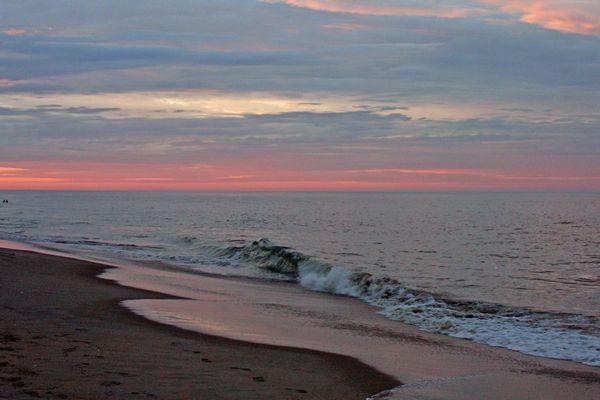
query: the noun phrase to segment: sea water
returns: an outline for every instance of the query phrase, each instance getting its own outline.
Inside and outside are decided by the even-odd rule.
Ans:
[[[294,281],[308,289],[361,298],[386,317],[408,323],[426,331],[454,336],[541,356],[566,359],[600,366],[600,194],[581,193],[177,193],[151,192],[3,192],[9,203],[0,206],[0,239],[17,240],[85,254],[99,254],[119,258],[165,262],[192,271]]]

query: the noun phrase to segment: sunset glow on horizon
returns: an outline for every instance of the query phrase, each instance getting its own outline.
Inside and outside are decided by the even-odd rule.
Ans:
[[[73,168],[72,164],[31,164],[28,169],[26,163],[21,167],[0,167],[0,180],[4,190],[165,190],[188,191],[388,191],[450,191],[513,190],[594,190],[600,183],[600,176],[588,176],[512,175],[494,171],[471,169],[381,169],[313,171],[299,171],[265,170],[236,166],[161,164],[159,169],[156,165],[138,164],[91,164],[83,162],[76,164],[77,168]],[[245,175],[234,175],[242,170]]]
[[[0,190],[128,190],[285,191],[308,190],[391,191],[600,190],[600,7],[596,1],[520,0],[455,0],[444,2],[401,0],[282,0],[224,1],[180,0],[168,3],[151,1],[143,4],[128,0],[98,4],[82,3],[75,19],[68,4],[57,3],[51,16],[29,0],[4,5],[0,21]]]

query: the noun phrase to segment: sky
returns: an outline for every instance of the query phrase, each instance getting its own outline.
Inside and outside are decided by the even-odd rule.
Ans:
[[[600,190],[600,3],[596,0],[161,0],[53,0],[0,0],[0,190],[17,189],[84,190],[380,190],[439,191]]]

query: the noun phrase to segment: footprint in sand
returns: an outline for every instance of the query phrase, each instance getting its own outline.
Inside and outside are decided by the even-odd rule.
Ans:
[[[63,355],[66,356],[70,353],[78,349],[78,346],[74,346],[64,349],[63,350]]]
[[[35,371],[29,368],[26,367],[22,367],[17,369],[18,372],[23,375],[34,376],[38,376],[39,374]]]
[[[13,342],[17,342],[21,340],[21,338],[12,334],[5,334],[0,338],[0,342],[2,343]]]
[[[232,368],[230,369],[236,370],[251,371],[251,369],[250,368],[238,367],[234,366],[229,368]]]
[[[286,390],[291,391],[292,391],[302,394],[306,394],[309,392],[303,389],[300,389],[286,388]]]
[[[104,381],[100,382],[100,385],[103,386],[108,387],[121,385],[121,382],[109,380],[110,381]]]
[[[149,398],[157,398],[157,396],[151,393],[143,392],[133,391],[129,393],[133,395],[144,395]]]

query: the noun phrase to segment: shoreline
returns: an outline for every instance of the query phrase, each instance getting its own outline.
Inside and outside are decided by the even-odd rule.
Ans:
[[[413,326],[422,331],[469,340],[489,346],[514,350],[531,356],[570,361],[599,367],[599,340],[597,316],[557,311],[551,308],[532,308],[507,302],[494,303],[447,294],[442,291],[414,289],[398,280],[389,278],[385,273],[378,275],[365,274],[365,279],[343,267],[334,267],[330,264],[324,263],[313,270],[308,256],[298,253],[309,260],[308,266],[299,263],[293,267],[298,271],[298,276],[285,276],[282,280],[291,281],[311,291],[356,298],[374,307],[373,311],[381,314],[392,320]],[[63,244],[32,245],[27,250],[75,258],[120,267],[141,266],[224,279],[247,279],[274,282],[280,279],[261,275],[251,269],[249,273],[244,269],[241,273],[236,268],[221,270],[221,263],[228,265],[228,258],[245,257],[245,250],[255,251],[254,247],[257,242],[248,243],[239,248],[234,245],[224,248],[234,253],[226,254],[221,262],[217,256],[211,262],[218,266],[219,272],[202,266],[201,270],[185,262],[180,263],[176,256],[160,256],[151,252],[138,258],[126,252],[122,254],[113,248],[106,252],[95,248],[76,248],[77,240]],[[126,242],[114,245],[135,248],[145,246]],[[278,246],[273,246],[274,267],[278,262]],[[249,260],[259,264],[265,254],[259,253],[257,260]],[[102,245],[110,242],[89,241],[95,245]],[[291,255],[295,250],[282,248]],[[147,246],[151,248],[161,248],[159,244]],[[270,266],[261,266],[257,270],[265,269],[269,270]],[[270,252],[268,245],[263,251]],[[28,246],[18,242],[19,247]],[[15,243],[5,242],[12,247]]]
[[[135,291],[110,303],[110,307],[128,315],[127,320],[136,319],[149,330],[159,330],[170,336],[190,335],[205,341],[216,341],[228,348],[247,347],[249,357],[253,359],[263,351],[286,352],[296,358],[298,354],[323,357],[314,368],[318,372],[317,387],[322,379],[331,379],[322,375],[325,364],[327,374],[335,374],[336,387],[323,396],[314,391],[308,392],[308,384],[292,393],[293,387],[280,388],[285,392],[269,392],[270,398],[333,398],[364,398],[387,389],[395,388],[389,398],[430,399],[477,399],[482,397],[500,399],[527,398],[566,399],[572,398],[593,399],[600,391],[600,369],[570,362],[529,356],[501,348],[495,348],[451,337],[420,332],[413,328],[375,315],[372,308],[359,300],[304,291],[295,285],[277,284],[245,279],[229,279],[187,273],[180,270],[105,264],[73,257],[41,254],[25,246],[26,250],[3,250],[0,242],[0,266],[3,262],[2,252],[26,253],[33,258],[49,258],[56,262],[94,265],[93,281],[108,287]],[[304,330],[303,325],[315,325],[315,319],[298,321],[297,314],[302,309],[270,307],[268,313],[275,311],[276,325],[291,325],[291,331],[273,329],[273,320],[267,332],[261,331],[265,309],[253,310],[251,306],[240,306],[250,302],[239,294],[252,295],[252,300],[264,295],[271,306],[277,305],[277,291],[293,296],[321,301],[334,307],[351,308],[354,327],[343,321],[318,332],[320,346],[304,338],[312,332]],[[277,367],[278,358],[266,356],[256,368],[272,365],[277,380],[290,378],[297,373]],[[231,308],[220,298],[225,292],[235,300],[236,306]],[[216,398],[238,398],[229,393],[219,392]],[[333,341],[321,338],[322,332],[334,334]],[[380,363],[381,350],[389,354],[388,360]],[[232,365],[235,371],[250,372],[240,365]],[[252,377],[271,383],[266,374]],[[168,279],[182,279],[174,285],[169,286]],[[346,347],[337,345],[348,339],[348,333],[351,338]],[[184,287],[188,280],[192,291],[186,292]],[[348,350],[348,345],[365,351]],[[242,324],[234,318],[244,315]],[[353,342],[355,336],[367,342]],[[245,393],[240,398],[255,398]],[[200,314],[205,321],[196,321]],[[391,343],[381,347],[381,341]],[[338,389],[347,393],[342,396]],[[170,398],[167,394],[159,398]],[[405,384],[399,387],[399,380]]]
[[[298,399],[361,399],[398,385],[396,380],[350,357],[310,350],[257,344],[191,332],[169,325],[157,323],[131,312],[120,304],[124,300],[147,299],[175,299],[169,295],[122,286],[97,276],[110,267],[97,263],[21,250],[0,248],[2,316],[0,324],[0,398],[22,399],[39,398],[135,398]]]

